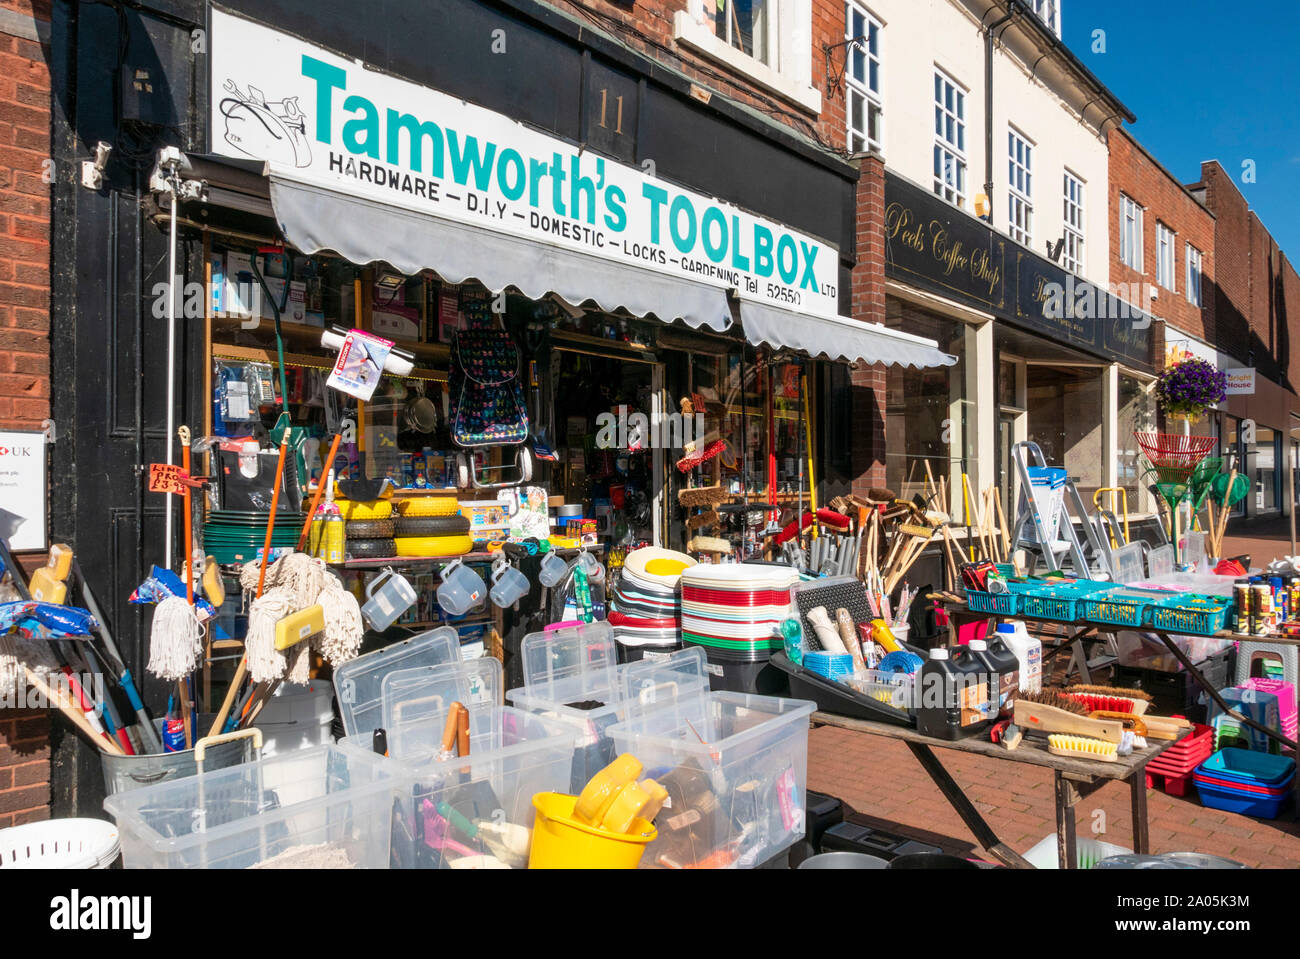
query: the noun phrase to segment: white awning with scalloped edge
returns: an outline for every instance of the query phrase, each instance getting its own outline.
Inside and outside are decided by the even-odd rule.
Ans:
[[[938,349],[937,341],[845,317],[815,317],[742,299],[740,306],[741,321],[746,338],[752,343],[800,351],[810,356],[850,362],[878,363],[923,368],[956,365],[957,358]]]
[[[680,319],[693,328],[725,331],[733,322],[725,290],[537,242],[343,194],[270,173],[270,196],[274,215],[288,244],[306,253],[331,251],[356,264],[384,261],[408,276],[429,268],[451,284],[474,278],[494,292],[512,286],[534,300],[552,293],[575,305],[591,299],[607,312],[622,308],[637,316],[652,315],[666,323]]]

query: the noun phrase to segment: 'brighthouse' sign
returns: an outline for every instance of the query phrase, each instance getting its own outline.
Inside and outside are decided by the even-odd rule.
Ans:
[[[587,152],[500,115],[422,86],[377,73],[278,31],[213,10],[211,143],[222,154],[267,160],[278,175],[376,201],[738,291],[740,296],[826,317],[838,315],[838,252],[834,247],[730,205],[679,188],[642,171]],[[483,56],[493,56],[487,37]]]

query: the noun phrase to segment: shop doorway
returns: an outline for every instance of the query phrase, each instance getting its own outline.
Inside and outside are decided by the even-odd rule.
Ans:
[[[662,421],[663,364],[557,348],[552,363],[555,442],[563,457],[553,473],[553,491],[564,497],[565,504],[591,504],[599,536],[615,548],[662,544],[664,450],[650,426]]]

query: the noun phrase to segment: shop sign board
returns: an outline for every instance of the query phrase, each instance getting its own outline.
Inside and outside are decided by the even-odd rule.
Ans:
[[[0,535],[6,535],[10,549],[17,551],[46,549],[48,545],[46,532],[47,506],[46,435],[42,432],[2,431],[0,435]]]
[[[886,275],[982,311],[1053,340],[1126,365],[1146,369],[1151,367],[1150,317],[1105,289],[1075,276],[1048,259],[1033,253],[933,194],[892,173],[886,173],[885,198]]]
[[[738,292],[742,298],[819,316],[838,316],[839,252],[833,245],[655,176],[651,162],[638,167],[615,161],[458,98],[374,70],[287,34],[216,9],[212,11],[210,143],[215,151],[232,157],[264,159],[274,175],[333,191]]]
[[[1226,377],[1226,395],[1254,395],[1256,391],[1256,370],[1251,368],[1224,369]]]

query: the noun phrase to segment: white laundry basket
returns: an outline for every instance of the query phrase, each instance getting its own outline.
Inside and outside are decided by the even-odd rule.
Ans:
[[[108,869],[117,859],[120,852],[119,831],[113,823],[89,818],[66,818],[33,823],[0,830],[0,869]]]

